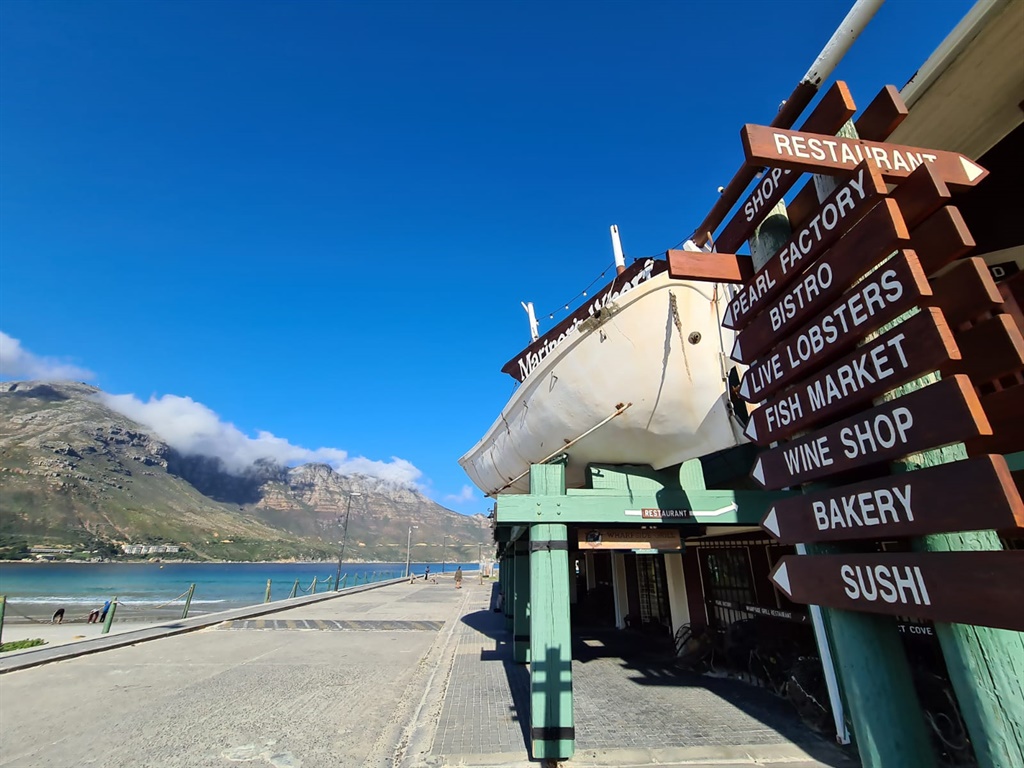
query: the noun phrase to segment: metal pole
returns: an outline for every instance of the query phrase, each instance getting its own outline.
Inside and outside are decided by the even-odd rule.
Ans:
[[[347,541],[347,531],[350,514],[352,498],[363,495],[358,491],[350,491],[347,498],[346,511],[343,524],[342,537],[341,545],[339,551],[338,564],[335,583],[337,591],[341,573],[342,564],[345,548]]]
[[[196,585],[193,582],[190,586],[185,602],[181,619],[186,619],[190,608],[190,604],[195,590]]]
[[[442,566],[442,573],[445,573],[446,555],[446,541],[449,536],[445,535],[443,538]]]
[[[405,578],[409,577],[410,568],[411,546],[411,533],[413,526],[409,526],[408,530],[407,543],[407,555],[405,573]]]

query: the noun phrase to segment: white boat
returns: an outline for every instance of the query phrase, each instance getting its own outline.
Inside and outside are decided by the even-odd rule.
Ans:
[[[734,364],[726,357],[734,342],[734,332],[721,328],[720,317],[730,299],[722,284],[671,279],[665,260],[643,259],[621,273],[584,305],[506,364],[502,370],[522,382],[489,430],[459,461],[475,485],[488,495],[529,492],[529,466],[567,454],[566,485],[582,488],[588,463],[649,464],[657,470],[747,442],[730,400],[728,380]]]

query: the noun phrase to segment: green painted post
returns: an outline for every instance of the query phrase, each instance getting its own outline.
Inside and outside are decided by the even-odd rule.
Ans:
[[[110,608],[105,618],[101,633],[101,634],[105,634],[109,633],[114,617],[118,603],[118,598],[115,596],[111,602]]]
[[[265,598],[264,603],[271,603],[271,594],[272,580],[268,578],[265,593]]]
[[[934,768],[935,758],[927,734],[923,716],[914,690],[909,666],[899,637],[895,619],[878,615],[820,608],[827,637],[820,639],[831,646],[845,705],[851,719],[863,768],[882,768],[897,765],[907,768]],[[754,268],[760,270],[792,235],[784,203],[780,202],[756,230],[749,241]],[[810,546],[806,548],[810,554],[842,551],[842,546]],[[819,199],[823,199],[821,192],[825,187],[819,184]]]
[[[296,579],[293,585],[293,587],[289,595],[289,599],[297,596],[300,584],[299,579]]]
[[[529,535],[530,635],[530,676],[531,692],[530,723],[531,755],[534,760],[571,758],[575,749],[572,685],[569,576],[567,525],[554,523],[544,523],[531,526]],[[531,466],[531,494],[565,494],[565,467],[560,464]]]
[[[508,572],[505,588],[506,599],[504,603],[503,610],[505,621],[504,623],[506,631],[514,634],[514,623],[516,594],[515,589],[517,559],[514,553],[514,543],[509,549],[507,560],[507,568]]]
[[[181,617],[183,620],[187,618],[195,588],[196,584],[191,584],[185,600],[185,603]]]
[[[0,595],[0,643],[2,643],[2,635],[3,625],[6,603],[6,599],[7,599],[5,595]]]
[[[311,587],[311,594],[315,595],[317,590],[317,577],[315,576],[314,575]]]
[[[513,604],[513,660],[520,663],[526,663],[530,661],[530,583],[529,542],[521,537],[514,545],[516,566],[514,567]]]
[[[347,581],[348,575],[346,572],[342,577],[341,584],[341,588],[343,589],[347,587]]]

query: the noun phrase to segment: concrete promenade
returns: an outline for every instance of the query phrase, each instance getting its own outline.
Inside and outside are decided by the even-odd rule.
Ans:
[[[156,628],[49,648],[45,664],[29,650],[0,658],[0,766],[201,767],[247,765],[278,768],[530,766],[525,739],[529,678],[525,668],[510,661],[510,641],[501,616],[490,610],[491,586],[468,577],[462,590],[455,590],[449,576],[437,584],[405,582],[311,602],[270,605],[274,612],[243,619],[244,611],[209,618],[209,626]],[[566,766],[779,766],[848,768],[851,764],[835,749],[803,727],[780,699],[732,681],[682,677],[660,666],[622,660],[611,647],[591,638],[578,648],[573,661],[577,754]],[[102,651],[89,646],[117,640],[126,644]],[[35,666],[18,670],[19,659],[35,658]]]

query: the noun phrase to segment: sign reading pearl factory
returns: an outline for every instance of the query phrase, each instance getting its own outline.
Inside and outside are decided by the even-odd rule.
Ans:
[[[768,489],[778,489],[864,466],[897,459],[908,454],[993,433],[972,385],[966,376],[958,375],[938,382],[765,452],[757,457],[751,475],[759,484]]]
[[[1003,456],[989,455],[880,478],[777,501],[765,516],[761,526],[782,544],[862,539],[919,536],[956,530],[1007,530],[1024,528],[1024,505]]]
[[[1020,602],[1020,586],[1024,578],[1024,551],[889,553],[784,556],[770,575],[775,585],[794,602],[907,617],[1024,631],[1024,615]]]
[[[866,159],[879,170],[886,181],[896,182],[907,177],[918,167],[926,163],[933,165],[941,179],[949,186],[962,189],[975,186],[988,175],[988,171],[959,153],[918,148],[887,143],[808,133],[756,125],[745,125],[741,130],[741,140],[749,163],[806,172],[833,174],[837,171],[851,170]]]

